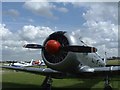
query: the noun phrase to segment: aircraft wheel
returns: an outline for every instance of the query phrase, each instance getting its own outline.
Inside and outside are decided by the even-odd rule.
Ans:
[[[112,90],[112,88],[109,84],[109,86],[105,86],[104,90]]]

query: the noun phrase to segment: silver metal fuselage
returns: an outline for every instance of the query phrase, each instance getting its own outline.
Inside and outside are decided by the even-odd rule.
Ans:
[[[103,59],[96,53],[75,53],[77,57],[77,59],[80,63],[81,66],[85,66],[94,67],[103,67],[107,64],[103,61],[105,60],[101,60]],[[68,38],[70,45],[74,45],[85,46],[82,42],[80,42],[79,38],[75,37],[74,36],[69,34],[65,34],[66,37]]]
[[[44,61],[47,66],[55,70],[66,72],[75,72],[77,69],[78,68],[86,66],[89,67],[103,67],[107,64],[102,59],[97,53],[82,53],[68,52],[67,56],[64,58],[64,60],[58,63],[52,63],[48,62],[44,56],[43,52],[42,55]],[[76,37],[68,33],[65,33],[64,36],[68,39],[69,45],[75,45],[84,46],[82,45],[86,46],[81,42],[80,42],[79,38]]]

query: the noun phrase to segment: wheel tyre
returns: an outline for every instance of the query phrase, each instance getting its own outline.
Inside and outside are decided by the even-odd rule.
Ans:
[[[111,86],[107,86],[103,89],[106,90],[112,90],[112,87]]]

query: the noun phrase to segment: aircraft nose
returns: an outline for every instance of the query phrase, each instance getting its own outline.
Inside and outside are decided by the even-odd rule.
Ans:
[[[61,45],[58,41],[54,40],[49,40],[45,45],[45,50],[50,53],[53,54],[55,54],[59,52]]]

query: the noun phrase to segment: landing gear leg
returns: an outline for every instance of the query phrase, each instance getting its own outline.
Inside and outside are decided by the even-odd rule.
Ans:
[[[52,79],[51,76],[46,76],[46,77],[43,82],[42,85],[41,85],[43,90],[51,90],[52,83]]]
[[[112,90],[112,87],[110,85],[110,79],[108,75],[107,76],[105,79],[105,85],[104,90]]]

